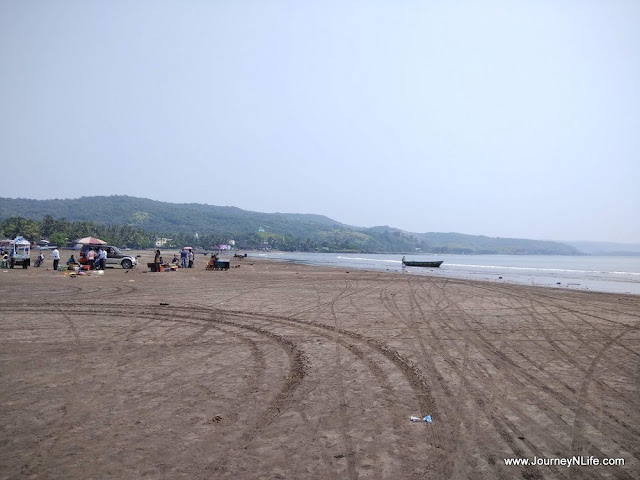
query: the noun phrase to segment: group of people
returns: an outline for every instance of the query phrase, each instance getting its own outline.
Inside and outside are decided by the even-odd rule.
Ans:
[[[90,270],[106,270],[107,251],[101,247],[96,249],[92,248],[88,249],[84,254],[85,257]],[[51,256],[53,263],[53,270],[57,271],[59,267],[59,263],[61,258],[58,248],[54,248],[51,252]],[[76,259],[74,254],[71,254],[69,258],[66,262],[67,267],[70,269],[80,264],[80,262]],[[36,267],[40,266],[44,261],[44,253],[40,252],[35,264]]]
[[[183,248],[180,254],[180,266],[183,268],[193,268],[194,262],[194,254],[192,249]],[[172,263],[177,264],[179,260],[175,254]]]
[[[102,246],[97,248],[90,248],[85,252],[84,256],[86,257],[88,266],[90,270],[105,270],[106,266],[107,252]]]
[[[171,263],[173,265],[178,265],[182,268],[193,268],[194,264],[194,260],[195,256],[192,249],[188,249],[184,248],[180,253],[180,260],[175,253]],[[156,267],[156,271],[160,271],[163,264],[163,259],[160,250],[156,250],[154,259],[154,263]]]

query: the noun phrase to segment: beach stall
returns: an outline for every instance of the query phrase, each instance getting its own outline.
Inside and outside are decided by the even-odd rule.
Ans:
[[[89,236],[90,237],[85,237],[75,240],[76,245],[87,245],[96,246],[107,245],[107,242],[104,241],[98,238],[93,237]]]
[[[22,237],[23,236],[18,236],[12,241],[9,262],[9,267],[13,269],[15,265],[22,265],[23,269],[29,268],[30,264],[30,242]]]
[[[217,247],[217,254],[212,253],[210,261],[206,264],[206,270],[227,270],[230,268],[231,252],[231,245],[211,245],[215,250]],[[223,253],[221,252],[226,252],[225,258],[223,258]]]

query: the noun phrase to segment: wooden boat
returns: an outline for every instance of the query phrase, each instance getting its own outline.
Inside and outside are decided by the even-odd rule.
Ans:
[[[441,266],[440,265],[444,262],[442,261],[406,261],[404,255],[402,258],[402,264],[403,266],[426,267],[436,268]]]

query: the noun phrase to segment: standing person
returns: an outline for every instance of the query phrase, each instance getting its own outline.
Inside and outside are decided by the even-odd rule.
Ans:
[[[60,255],[58,249],[56,248],[58,247],[54,248],[52,252],[51,251],[53,262],[53,270],[57,271],[58,267],[58,264],[60,259]]]
[[[98,253],[99,265],[100,270],[105,270],[106,266],[107,253],[105,249],[101,246]]]
[[[89,248],[86,254],[87,259],[90,270],[94,270],[95,268],[95,263],[96,253],[93,248]]]
[[[186,268],[187,256],[187,250],[183,248],[180,254],[181,258],[181,266],[182,268]]]
[[[193,268],[194,260],[194,255],[193,251],[189,251],[188,256],[188,268]]]
[[[161,261],[160,250],[156,250],[155,256],[154,258],[155,270],[156,272],[160,272]]]

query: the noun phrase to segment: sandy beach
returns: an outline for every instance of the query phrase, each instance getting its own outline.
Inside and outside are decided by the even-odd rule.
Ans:
[[[152,274],[145,265],[153,256],[148,250],[135,270],[108,269],[104,274],[73,278],[51,270],[49,255],[44,268],[15,269],[0,273],[0,429],[0,478],[160,478],[164,479],[261,478],[431,479],[640,478],[640,296],[570,291],[442,278],[293,265],[252,258],[233,261],[230,271],[205,271],[206,256],[198,255],[194,269]],[[582,465],[505,465],[505,458],[539,460],[580,458]],[[409,421],[411,416],[431,416],[432,423]],[[624,465],[601,465],[611,459],[622,459]]]

